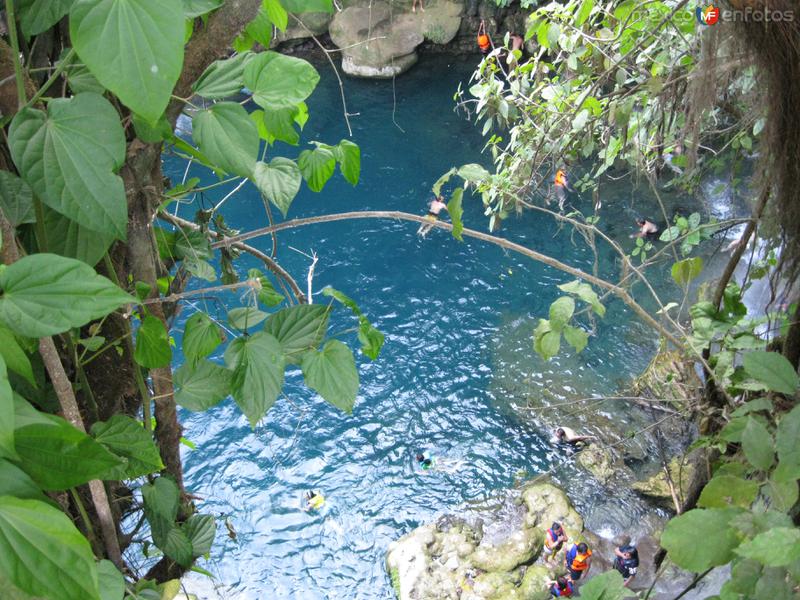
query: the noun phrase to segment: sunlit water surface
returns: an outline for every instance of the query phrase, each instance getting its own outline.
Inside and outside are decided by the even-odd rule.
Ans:
[[[627,494],[617,495],[576,473],[549,444],[547,432],[513,408],[537,393],[569,398],[612,392],[646,365],[653,352],[651,335],[618,301],[609,301],[609,311],[587,349],[577,357],[569,350],[547,364],[533,355],[531,335],[538,319],[559,294],[555,286],[572,279],[558,271],[476,240],[456,241],[442,230],[419,240],[414,222],[359,220],[311,226],[279,233],[280,262],[304,284],[309,261],[301,252],[320,256],[314,275],[315,292],[329,284],[349,294],[387,337],[383,352],[374,363],[357,355],[361,385],[353,415],[345,416],[304,387],[299,369],[288,370],[283,397],[253,431],[231,399],[204,414],[181,413],[186,435],[197,447],[184,452],[187,487],[200,498],[200,511],[226,516],[238,534],[234,541],[220,527],[210,560],[202,562],[217,581],[193,574],[187,587],[204,598],[376,599],[393,597],[383,558],[390,542],[442,513],[495,497],[521,478],[554,469],[581,509],[592,513],[591,525],[610,534],[632,526],[645,509]],[[397,81],[345,81],[354,138],[362,153],[362,180],[353,188],[337,174],[318,195],[303,189],[290,209],[289,218],[355,210],[401,210],[424,215],[433,182],[452,166],[472,162],[487,163],[479,130],[453,110],[452,96],[459,82],[467,80],[475,63],[473,58],[429,57]],[[501,234],[590,271],[594,255],[546,217],[530,212],[506,222]],[[635,214],[658,214],[653,198],[627,181],[604,186],[606,228],[630,248]],[[322,81],[309,103],[311,116],[302,139],[336,143],[346,135],[338,84],[322,64]],[[222,210],[230,226],[245,231],[266,224],[263,204],[249,183]],[[427,448],[452,468],[424,475],[415,467],[414,453]],[[329,331],[356,349],[352,317],[337,309]],[[301,493],[310,488],[322,489],[328,501],[319,515],[301,511]],[[466,226],[485,230],[486,224],[478,198],[465,198]],[[612,253],[601,248],[602,275],[617,274]],[[195,306],[225,320],[220,302],[198,300]],[[183,175],[183,166],[167,158],[167,171],[175,182]],[[221,199],[231,186],[206,196],[206,206]],[[252,243],[269,252],[272,240],[263,237]],[[589,212],[589,199],[575,198],[576,207]],[[194,309],[189,305],[180,316],[178,330]],[[258,264],[243,256],[240,272]],[[301,148],[280,147],[287,156],[296,156]],[[189,219],[196,207],[182,207],[181,214]],[[607,415],[624,420],[626,415],[612,412]]]

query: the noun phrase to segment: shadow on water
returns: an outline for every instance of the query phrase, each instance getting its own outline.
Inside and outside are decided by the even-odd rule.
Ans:
[[[370,600],[394,597],[382,562],[389,543],[419,525],[466,503],[481,502],[514,485],[520,472],[534,475],[565,463],[558,476],[581,508],[604,506],[610,493],[551,449],[541,422],[521,417],[513,405],[545,389],[559,397],[612,392],[647,363],[654,348],[648,334],[621,304],[613,300],[589,347],[579,357],[568,352],[547,364],[532,355],[531,335],[537,319],[558,295],[555,286],[570,279],[545,266],[472,240],[460,244],[440,230],[420,241],[413,223],[360,220],[280,232],[280,262],[302,280],[309,260],[288,248],[320,254],[314,280],[316,291],[329,284],[352,296],[387,337],[384,351],[375,363],[358,356],[361,387],[353,416],[345,416],[305,389],[298,370],[288,370],[283,397],[253,431],[230,399],[204,414],[182,413],[186,435],[198,448],[184,451],[187,487],[199,497],[202,512],[227,515],[238,533],[236,541],[220,533],[207,567],[217,579],[216,584],[197,574],[190,576],[188,588],[204,598],[248,599],[273,598]],[[427,57],[409,74],[392,81],[346,80],[349,110],[353,116],[354,138],[362,150],[362,180],[354,189],[337,174],[319,195],[302,190],[290,209],[289,218],[370,208],[425,213],[432,183],[451,166],[472,162],[487,164],[479,131],[452,111],[452,97],[459,81],[467,79],[475,63],[472,58]],[[589,270],[594,257],[543,216],[529,213],[506,222],[505,236]],[[346,135],[336,81],[322,65],[322,82],[309,103],[311,117],[302,137],[334,143]],[[633,211],[654,209],[652,197],[632,191],[630,181],[604,187],[610,229],[628,245]],[[225,205],[225,218],[233,228],[250,229],[266,223],[260,197],[250,185]],[[645,511],[636,499],[618,493],[614,511],[593,510],[592,525],[615,533],[630,527]],[[452,467],[422,475],[415,467],[413,455],[425,448]],[[320,515],[300,510],[302,492],[310,487],[322,490],[328,501]],[[479,200],[470,197],[465,203],[465,222],[478,230],[486,227]],[[330,331],[349,331],[353,318],[336,310]],[[195,306],[225,320],[219,303],[200,299]],[[183,166],[169,161],[165,167],[174,180],[181,178]],[[239,267],[242,273],[257,265],[244,256]],[[294,158],[301,148],[281,147],[278,151]],[[193,311],[190,305],[179,318],[178,330]],[[254,244],[269,251],[272,241],[260,238]],[[353,333],[339,336],[357,349]],[[182,207],[182,216],[189,218],[195,207]],[[219,201],[225,189],[208,201]]]

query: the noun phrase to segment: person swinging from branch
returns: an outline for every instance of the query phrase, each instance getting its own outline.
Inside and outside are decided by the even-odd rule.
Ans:
[[[481,19],[479,27],[477,37],[477,43],[479,48],[481,52],[484,56],[488,55],[491,49],[491,42],[490,38],[486,32],[485,20]]]
[[[448,211],[447,207],[442,196],[438,195],[432,200],[427,214],[425,218],[428,222],[421,224],[416,234],[424,239],[434,226],[434,223],[438,220],[440,212],[443,210]]]

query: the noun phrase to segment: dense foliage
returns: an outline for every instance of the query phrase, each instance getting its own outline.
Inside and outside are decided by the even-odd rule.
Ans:
[[[315,142],[295,159],[272,155],[275,140],[297,145],[308,114],[305,102],[320,78],[309,62],[268,51],[273,31],[286,29],[292,12],[333,10],[329,0],[309,2],[267,0],[252,9],[220,0],[8,0],[9,43],[1,42],[11,97],[3,97],[4,143],[0,176],[0,201],[4,266],[0,272],[0,573],[4,597],[68,599],[172,598],[178,591],[177,577],[210,551],[217,527],[214,516],[198,513],[183,488],[176,405],[203,412],[231,395],[253,427],[279,398],[286,368],[298,365],[308,386],[342,411],[352,411],[359,383],[354,355],[345,343],[327,336],[328,322],[335,301],[354,313],[363,354],[374,360],[384,339],[350,298],[337,290],[325,289],[329,304],[313,304],[274,259],[243,244],[213,244],[233,234],[218,211],[200,211],[195,224],[172,218],[161,227],[153,224],[172,204],[204,189],[192,178],[165,190],[160,171],[163,150],[215,171],[223,184],[253,183],[265,200],[285,215],[304,180],[311,190],[320,192],[338,165],[344,178],[355,186],[360,174],[360,148],[346,139],[334,145]],[[243,289],[242,306],[229,309],[225,330],[237,332],[230,340],[212,316],[198,310],[186,321],[182,346],[185,363],[173,373],[172,317],[190,276],[214,282],[220,277],[212,260],[219,260],[222,282],[201,291]],[[232,261],[245,251],[261,259],[268,274],[252,268],[241,281]],[[181,110],[191,118],[192,140],[173,134]],[[226,340],[223,365],[208,358]],[[130,545],[143,524],[147,544]],[[231,43],[237,50],[233,56],[214,61]],[[155,566],[140,553],[165,557]],[[135,570],[140,563],[154,566],[148,574]],[[259,107],[250,113],[242,106],[248,99]],[[126,518],[136,526],[123,531],[119,523]]]

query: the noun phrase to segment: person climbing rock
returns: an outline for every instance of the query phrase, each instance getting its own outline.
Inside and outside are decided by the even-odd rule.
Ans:
[[[555,561],[556,555],[562,548],[568,537],[559,522],[554,522],[549,529],[546,530],[544,542],[543,552],[545,556],[545,562],[548,563]]]
[[[490,52],[491,48],[491,41],[486,31],[485,21],[481,19],[480,23],[477,36],[477,43],[479,48],[481,52],[484,56]]]
[[[322,508],[325,502],[325,498],[321,492],[317,490],[310,490],[305,493],[306,505],[306,510],[310,512],[318,510]]]
[[[591,561],[592,552],[586,543],[582,542],[578,544],[573,544],[571,548],[566,552],[565,559],[565,566],[572,581],[576,581],[589,572],[592,560]]]
[[[571,581],[567,577],[559,576],[556,580],[550,581],[549,590],[552,597],[572,597],[574,591],[574,587]]]
[[[426,237],[432,228],[434,223],[438,220],[440,212],[443,210],[447,211],[447,206],[444,202],[443,197],[439,195],[432,200],[426,218],[430,223],[424,223],[418,228],[417,235],[423,238]]]
[[[659,229],[657,225],[650,221],[640,217],[636,219],[636,223],[639,227],[639,232],[631,237],[637,237],[646,238],[654,235],[658,233]]]
[[[554,431],[553,441],[556,443],[565,443],[577,448],[581,448],[586,446],[590,440],[597,438],[591,435],[578,435],[575,431],[568,427],[559,426]]]
[[[431,470],[435,465],[435,458],[426,451],[416,455],[416,459],[418,464],[423,471]]]
[[[554,189],[555,195],[558,201],[559,210],[563,211],[567,195],[567,192],[571,192],[575,191],[570,186],[567,174],[563,169],[556,170],[554,181]]]
[[[615,557],[613,562],[613,566],[622,576],[624,580],[624,585],[627,587],[636,574],[638,569],[639,563],[638,551],[635,546],[630,543],[630,538],[627,536],[627,543],[615,548]]]

